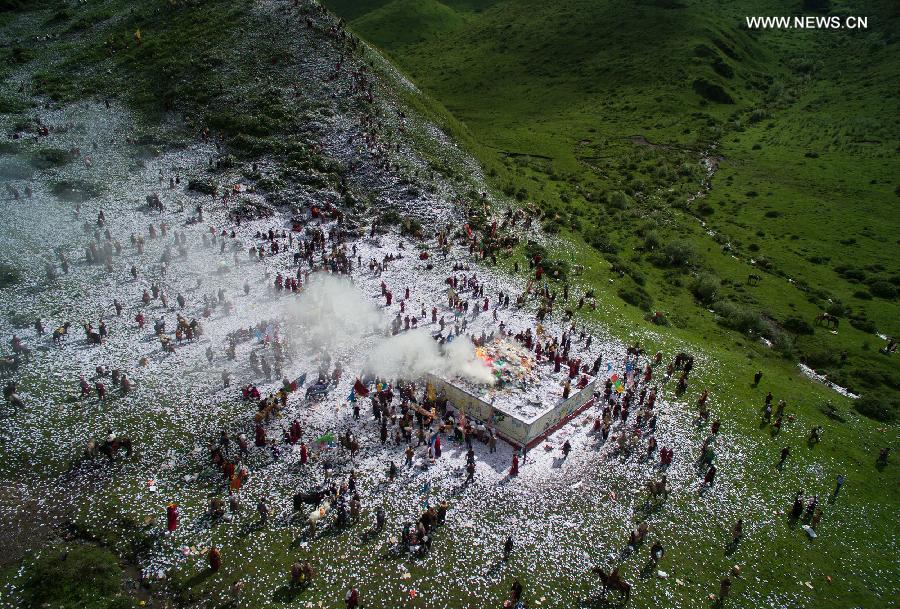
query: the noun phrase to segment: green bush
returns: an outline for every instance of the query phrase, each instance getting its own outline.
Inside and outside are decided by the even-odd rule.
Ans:
[[[624,210],[628,207],[631,200],[629,196],[624,191],[614,191],[608,194],[607,200],[610,206],[616,209]]]
[[[190,190],[213,196],[217,193],[217,185],[210,179],[191,179],[188,183],[187,188]]]
[[[691,242],[684,240],[675,240],[666,244],[663,250],[663,254],[662,261],[665,266],[676,267],[686,267],[692,265],[695,261],[697,257],[696,249]]]
[[[81,545],[49,546],[31,563],[24,566],[22,596],[26,607],[78,607],[82,609],[108,609],[112,607],[131,607],[134,603],[123,604],[117,595],[120,591],[122,574],[116,556],[106,549]]]
[[[652,297],[640,286],[635,285],[633,286],[624,286],[619,288],[617,292],[618,296],[625,302],[642,310],[649,311],[653,304]]]
[[[860,317],[850,318],[850,324],[855,328],[863,332],[870,334],[875,334],[877,330],[875,323],[870,320],[866,318]]]
[[[795,343],[794,338],[789,333],[783,332],[776,332],[772,337],[772,344],[773,350],[786,359],[792,358],[794,353]]]
[[[783,327],[787,330],[795,334],[802,335],[810,335],[814,333],[814,329],[811,324],[802,318],[794,317],[790,317],[783,322]]]
[[[878,297],[886,299],[893,299],[897,297],[897,288],[890,282],[886,280],[877,280],[867,285],[872,294]]]
[[[739,331],[743,333],[755,333],[760,334],[764,328],[763,323],[760,317],[755,311],[729,300],[719,300],[712,305],[713,310],[719,315],[718,322],[725,327]]]
[[[733,104],[734,100],[730,94],[721,86],[704,79],[696,79],[693,83],[693,88],[696,93],[705,99],[713,102],[727,104]]]
[[[64,166],[71,162],[75,157],[73,153],[64,150],[52,148],[35,151],[31,156],[31,162],[33,166],[39,169],[47,169]]]
[[[21,274],[17,269],[4,263],[0,263],[0,289],[6,288],[16,284],[21,280]]]
[[[691,290],[695,297],[702,303],[707,304],[714,301],[721,287],[721,281],[714,273],[705,272],[698,275],[691,284]]]
[[[65,180],[54,183],[51,188],[51,193],[62,200],[74,202],[79,201],[84,201],[101,194],[101,189],[98,185],[82,180]]]
[[[815,369],[836,365],[838,361],[837,357],[832,352],[825,350],[815,350],[813,351],[807,351],[802,354],[803,361],[809,366]]]
[[[895,399],[891,399],[869,395],[863,396],[854,401],[854,408],[862,415],[880,422],[890,423],[896,420],[900,403]]]
[[[836,317],[843,317],[846,313],[846,308],[841,301],[836,300],[829,303],[826,309],[826,312]]]

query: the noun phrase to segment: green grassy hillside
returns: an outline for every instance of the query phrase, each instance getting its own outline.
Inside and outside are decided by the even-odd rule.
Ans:
[[[628,305],[665,313],[670,323],[699,339],[714,334],[715,325],[731,328],[719,346],[733,348],[735,331],[772,341],[774,349],[752,348],[759,356],[806,362],[857,392],[895,402],[883,407],[895,411],[900,382],[897,361],[877,352],[886,343],[879,335],[900,335],[900,265],[895,254],[900,219],[894,210],[900,200],[898,102],[894,83],[900,81],[900,57],[897,53],[898,7],[891,2],[834,2],[818,12],[869,17],[867,31],[749,31],[743,16],[815,14],[798,3],[748,1],[726,4],[699,0],[620,3],[584,0],[411,3],[400,0],[350,3],[337,0],[325,4],[350,21],[351,28],[383,50],[462,124],[468,144],[500,190],[524,203],[537,203],[547,227],[588,245],[604,256],[596,285],[610,286]],[[822,310],[841,316],[837,334],[813,324]],[[758,287],[745,285],[750,273],[764,278]],[[704,193],[709,168],[716,170]]]

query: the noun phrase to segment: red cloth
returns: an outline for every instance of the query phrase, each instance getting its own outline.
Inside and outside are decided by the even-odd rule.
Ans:
[[[366,387],[361,381],[358,377],[355,382],[353,387],[354,391],[358,396],[365,397],[369,396],[369,391]]]

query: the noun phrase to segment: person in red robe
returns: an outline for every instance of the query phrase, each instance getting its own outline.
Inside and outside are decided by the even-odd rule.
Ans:
[[[265,428],[261,425],[257,425],[255,429],[255,445],[258,447],[263,447],[267,445]]]
[[[359,606],[359,593],[357,589],[353,588],[346,593],[345,598],[346,609],[357,609]]]
[[[305,465],[308,460],[308,449],[305,443],[301,443],[300,450],[300,464]]]
[[[214,546],[210,549],[208,557],[210,568],[213,572],[217,572],[221,565],[221,555],[219,550]]]
[[[519,465],[519,461],[518,454],[514,454],[512,458],[512,464],[509,473],[510,477],[514,477],[518,475]]]
[[[170,533],[176,531],[179,521],[179,511],[177,505],[171,502],[167,507],[167,529]]]

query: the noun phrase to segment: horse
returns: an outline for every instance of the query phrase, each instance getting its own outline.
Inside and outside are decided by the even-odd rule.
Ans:
[[[293,496],[293,502],[294,510],[297,511],[301,510],[306,505],[319,505],[329,493],[327,489],[319,489],[304,493],[298,493]]]
[[[340,442],[342,447],[350,452],[351,459],[355,459],[355,454],[359,451],[360,446],[358,441],[354,435],[350,435],[349,437],[342,435],[340,438]]]
[[[52,335],[52,339],[55,344],[59,345],[63,337],[67,335],[71,323],[67,321],[62,326],[58,327],[53,331]]]
[[[14,381],[9,381],[4,387],[3,394],[4,392],[4,397],[15,411],[24,406],[24,403],[18,394],[18,383]]]
[[[631,589],[631,585],[620,576],[618,568],[613,569],[611,573],[607,574],[603,568],[599,567],[595,567],[590,571],[597,575],[601,581],[603,588],[604,599],[609,589],[613,589],[623,594],[626,602],[630,599]]]
[[[325,517],[331,508],[331,503],[327,500],[325,500],[314,510],[308,514],[308,520],[311,530],[315,533],[317,523]]]
[[[651,500],[655,500],[661,495],[665,500],[668,496],[667,478],[664,474],[660,480],[656,481],[650,480],[647,484],[649,495],[647,503],[649,504]]]
[[[758,285],[762,278],[759,274],[750,274],[748,275],[747,280],[747,284],[750,285]]]
[[[20,357],[17,355],[12,357],[0,357],[0,372],[6,373],[10,373],[16,371],[20,365],[21,361]]]
[[[827,312],[823,312],[816,316],[815,320],[815,324],[819,325],[823,324],[829,327],[833,327],[834,330],[837,330],[839,326],[839,318]]]
[[[133,450],[133,445],[131,439],[127,437],[117,437],[111,441],[107,440],[101,442],[92,438],[87,443],[85,449],[85,455],[88,459],[92,460],[98,457],[100,453],[106,454],[111,462],[118,454],[119,450],[124,449],[126,452],[126,456],[131,457]]]

